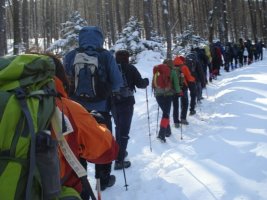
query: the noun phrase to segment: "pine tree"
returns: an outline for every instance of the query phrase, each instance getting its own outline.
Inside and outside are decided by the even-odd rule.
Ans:
[[[51,52],[51,51],[55,52],[55,53],[63,56],[69,52],[70,51],[78,47],[78,36],[79,32],[83,27],[87,25],[87,24],[86,20],[83,19],[78,11],[74,11],[70,16],[69,20],[64,23],[61,24],[61,32],[60,30],[61,39],[55,41],[47,50],[47,51]]]
[[[128,50],[131,55],[136,55],[145,49],[141,39],[142,24],[139,22],[138,21],[136,17],[132,17],[128,20],[130,21],[125,25],[121,34],[119,34],[119,38],[116,42],[114,46],[111,48],[115,51],[123,49]]]
[[[131,61],[134,62],[136,61],[136,55],[140,53],[145,50],[151,50],[160,51],[162,54],[164,51],[164,38],[161,37],[156,34],[156,32],[153,32],[151,36],[151,40],[145,40],[141,38],[141,33],[143,30],[143,25],[140,21],[139,23],[136,17],[131,17],[128,22],[124,27],[122,33],[119,34],[119,38],[111,49],[113,51],[115,51],[123,49],[129,51],[129,52],[131,56]]]
[[[187,52],[189,52],[192,47],[198,47],[202,45],[207,43],[207,41],[199,36],[195,35],[194,34],[194,27],[191,25],[189,25],[187,29],[181,34],[175,37],[176,45],[175,43],[173,53],[176,54],[183,54]]]

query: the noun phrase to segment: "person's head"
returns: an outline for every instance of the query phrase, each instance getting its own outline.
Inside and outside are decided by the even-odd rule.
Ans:
[[[83,49],[87,49],[91,47],[92,48],[102,48],[104,43],[104,37],[102,32],[99,27],[93,26],[86,26],[81,29],[79,33],[79,47],[82,47]]]
[[[168,59],[168,58],[164,60],[163,63],[163,64],[167,64],[169,67],[173,68],[174,66],[173,60],[172,59]]]
[[[126,50],[118,50],[115,54],[116,62],[120,64],[127,64],[129,63],[129,59],[130,55],[128,51]]]
[[[53,60],[55,64],[55,75],[62,83],[67,93],[69,92],[70,85],[63,65],[59,58],[55,55],[54,54],[47,53],[43,55],[46,55],[53,59]]]

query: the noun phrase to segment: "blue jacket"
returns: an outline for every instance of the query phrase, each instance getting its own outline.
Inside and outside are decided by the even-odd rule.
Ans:
[[[115,59],[111,53],[107,50],[99,51],[99,60],[103,66],[105,66],[107,77],[111,84],[112,90],[114,92],[118,92],[123,84],[123,80],[121,74],[117,65]],[[85,52],[94,49],[102,49],[103,47],[104,39],[103,35],[101,31],[98,27],[92,26],[88,26],[81,29],[79,33],[79,47],[85,49]],[[110,112],[110,102],[106,100],[101,101],[97,102],[80,101],[73,98],[76,101],[84,106],[88,110],[95,110],[101,112]],[[72,70],[74,59],[76,54],[76,50],[72,50],[65,56],[63,61],[66,72],[70,77],[72,74]]]

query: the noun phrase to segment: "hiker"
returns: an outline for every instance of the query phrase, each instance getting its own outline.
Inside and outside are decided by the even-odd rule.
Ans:
[[[129,52],[126,50],[120,50],[115,53],[116,61],[122,74],[123,80],[124,81],[123,86],[120,90],[120,94],[112,97],[112,115],[114,119],[115,124],[116,140],[120,147],[118,156],[115,162],[114,169],[117,170],[124,168],[127,168],[131,166],[131,161],[125,161],[124,158],[128,155],[127,148],[131,123],[134,111],[135,98],[134,97],[135,87],[144,89],[148,86],[149,82],[148,78],[142,78],[140,73],[137,68],[133,65],[129,63]]]
[[[0,58],[1,74],[1,80],[8,77],[8,81],[0,83],[1,103],[0,110],[14,114],[14,118],[7,117],[2,116],[0,135],[5,136],[0,148],[1,162],[5,167],[3,173],[0,177],[0,196],[4,199],[52,199],[56,198],[65,199],[89,199],[79,194],[82,190],[81,183],[87,181],[88,186],[87,174],[85,169],[83,175],[78,178],[74,167],[68,164],[69,159],[58,150],[58,143],[61,149],[61,144],[67,141],[67,145],[71,150],[63,151],[69,154],[74,153],[74,159],[76,159],[82,157],[93,163],[109,163],[117,157],[118,150],[118,146],[109,131],[105,126],[98,124],[94,118],[80,105],[68,99],[65,90],[68,90],[68,83],[61,62],[52,55],[27,54],[12,56]],[[62,111],[60,115],[56,115],[57,108]],[[61,117],[61,120],[55,121],[54,116]],[[14,141],[9,145],[6,139],[10,139]],[[56,137],[59,135],[63,136],[64,131],[64,137]],[[15,151],[18,146],[20,151]],[[5,187],[1,184],[8,185]],[[17,70],[15,74],[13,70]]]
[[[164,137],[170,137],[171,133],[170,122],[169,116],[170,118],[170,113],[172,98],[174,94],[180,94],[180,92],[179,81],[175,71],[173,68],[173,61],[169,59],[165,59],[163,63],[154,67],[153,72],[153,84],[152,86],[154,91],[154,95],[159,106],[162,111],[162,116],[160,124],[160,129],[158,135],[158,139],[162,142],[166,143],[166,138]]]
[[[110,111],[110,101],[111,93],[118,94],[123,82],[120,72],[114,58],[111,53],[103,48],[104,38],[100,29],[95,26],[88,26],[82,28],[79,33],[79,48],[71,51],[64,57],[64,65],[68,77],[72,80],[70,96],[74,101],[76,101],[82,105],[90,112],[95,110],[103,116],[105,120],[104,123],[108,128],[112,133],[112,125]],[[100,180],[101,189],[102,191],[109,187],[113,186],[116,180],[115,176],[110,174],[111,172],[111,167],[112,163],[100,165],[100,164],[95,165],[95,178]],[[90,66],[85,63],[81,68],[77,60],[80,60],[76,56],[80,55],[81,52],[81,58],[90,56],[89,59],[99,66],[95,69],[97,78],[91,80],[92,76],[87,76],[91,71],[86,68]],[[99,84],[101,88],[91,88],[94,86],[98,85],[91,82],[96,80],[103,81]],[[89,93],[98,89],[99,89],[99,92],[95,94]],[[86,168],[87,163],[83,162]],[[99,97],[99,95],[104,95],[104,97]],[[84,87],[86,85],[89,87]],[[87,58],[83,60],[87,60]]]
[[[189,105],[188,92],[188,88],[193,88],[195,83],[195,79],[191,74],[191,73],[189,69],[185,63],[185,58],[182,56],[176,56],[173,62],[175,67],[179,67],[184,76],[184,83],[182,88],[181,103],[181,115],[180,119],[181,119],[179,123],[180,123],[184,125],[189,125],[189,123],[186,118],[187,118],[188,107]]]
[[[180,127],[179,112],[179,101],[181,97],[182,95],[183,97],[182,87],[183,89],[184,79],[184,74],[182,73],[180,68],[176,66],[173,67],[173,68],[175,71],[178,78],[179,85],[181,89],[181,92],[178,94],[174,93],[172,98],[173,114],[173,120],[174,126],[175,128],[179,128]]]
[[[117,157],[118,149],[118,145],[110,132],[107,128],[103,123],[104,121],[103,117],[95,112],[91,112],[91,114],[79,104],[69,99],[67,94],[69,89],[69,83],[65,74],[63,65],[61,63],[56,57],[50,55],[53,59],[55,63],[56,67],[56,77],[54,78],[57,92],[61,96],[56,99],[56,104],[57,106],[69,120],[73,128],[73,132],[65,136],[66,140],[77,158],[83,158],[89,162],[94,163],[100,164],[109,163],[113,161]],[[68,163],[61,150],[60,152],[60,156],[61,178],[63,186],[74,188],[77,192],[81,193],[81,196],[84,200],[89,198],[89,188],[85,188],[82,192],[82,182]]]

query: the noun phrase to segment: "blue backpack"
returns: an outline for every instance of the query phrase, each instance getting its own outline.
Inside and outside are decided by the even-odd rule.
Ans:
[[[104,100],[108,98],[111,94],[111,85],[107,79],[106,71],[104,65],[102,65],[99,59],[99,54],[105,49],[98,50],[86,51],[86,52],[82,49],[78,49],[74,60],[72,71],[72,90],[73,88],[72,95],[79,99],[84,99],[90,102],[94,102]]]

